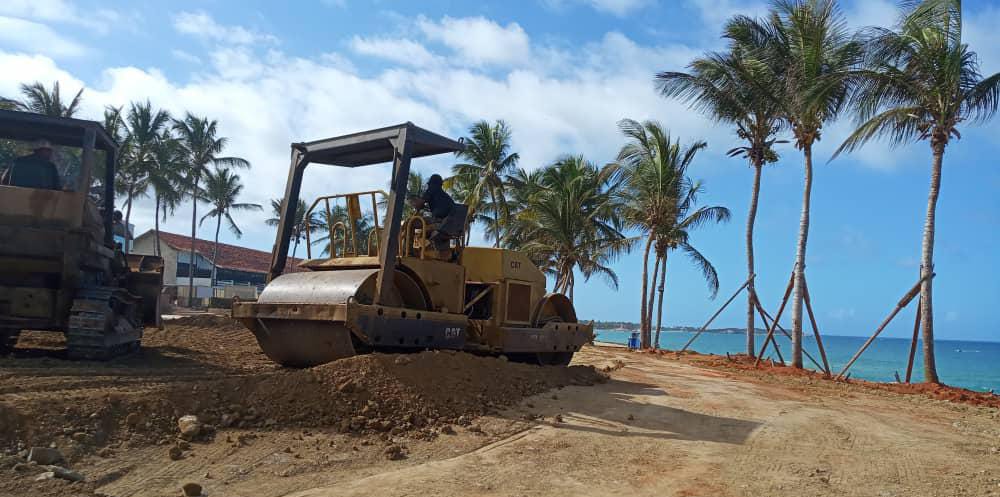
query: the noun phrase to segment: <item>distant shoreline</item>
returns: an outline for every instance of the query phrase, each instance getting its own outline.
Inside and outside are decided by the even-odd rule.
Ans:
[[[935,338],[935,344],[995,344],[1000,343],[1000,340],[977,339]],[[738,334],[741,335],[745,334],[745,330],[741,328],[715,328],[713,329],[706,329],[703,333],[730,335]],[[660,331],[674,333],[694,333],[698,331],[698,328],[692,327],[674,327],[668,328],[664,327]],[[602,332],[628,333],[640,331],[637,329],[622,329],[601,327],[595,324],[595,331]],[[866,339],[870,335],[847,335],[828,333],[824,333],[823,336],[862,339]],[[909,342],[911,338],[902,336],[880,335],[879,340],[899,340]],[[766,335],[768,331],[757,328],[755,335]],[[806,340],[813,340],[814,338],[811,333],[804,333],[803,336]],[[776,330],[775,335],[780,337],[784,336]]]
[[[745,328],[710,328],[704,330],[703,333],[732,334],[745,334]],[[621,332],[623,333],[638,332],[638,325],[634,328],[616,328],[604,327],[596,323],[594,330],[605,332]],[[682,326],[680,327],[663,327],[660,331],[669,332],[698,332],[700,328],[694,327]],[[767,329],[755,328],[755,334],[762,335],[767,335]]]

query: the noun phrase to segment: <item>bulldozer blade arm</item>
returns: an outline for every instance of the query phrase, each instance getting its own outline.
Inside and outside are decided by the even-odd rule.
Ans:
[[[254,334],[263,352],[272,360],[284,366],[293,367],[310,367],[355,355],[356,351],[350,330],[342,323],[323,321],[247,318],[243,322]]]
[[[160,302],[163,285],[163,261],[162,257],[129,254],[126,259],[130,270],[126,279],[126,286],[130,293],[141,298],[142,324],[162,328]]]

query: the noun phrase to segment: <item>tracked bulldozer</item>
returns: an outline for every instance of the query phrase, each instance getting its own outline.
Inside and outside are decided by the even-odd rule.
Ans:
[[[234,302],[231,315],[253,332],[266,356],[285,366],[308,367],[375,350],[393,351],[450,349],[497,355],[544,365],[567,365],[576,351],[593,339],[593,323],[579,323],[572,301],[562,294],[546,293],[546,277],[527,256],[511,249],[465,247],[465,206],[459,205],[445,220],[415,215],[403,220],[411,159],[463,150],[462,144],[408,123],[314,142],[292,144],[292,157],[268,282],[256,302]],[[303,177],[307,165],[320,164],[354,168],[390,162],[393,166],[389,193],[375,191],[324,196],[315,200],[304,215],[307,222],[317,214],[326,220],[317,234],[305,228],[307,258],[289,271],[285,271]],[[324,252],[313,258],[314,237],[324,234],[319,241]],[[380,200],[385,204],[385,226],[379,224]]]
[[[126,255],[114,239],[114,180],[118,146],[98,122],[0,110],[0,144],[7,155],[0,165],[4,173],[0,182],[0,354],[13,349],[22,330],[57,331],[65,334],[67,354],[70,358],[104,360],[139,348],[144,325],[160,325],[159,296],[162,286],[163,259],[150,256]],[[28,169],[15,171],[14,155],[28,151],[24,144],[42,140],[48,148],[59,147],[66,161],[73,164],[62,177],[43,187],[20,178],[37,174],[29,168],[49,165],[38,161],[28,164]],[[97,171],[99,158],[104,161],[102,188],[92,189],[92,178]]]

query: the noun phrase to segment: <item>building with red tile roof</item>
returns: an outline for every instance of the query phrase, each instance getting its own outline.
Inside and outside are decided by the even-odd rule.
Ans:
[[[216,259],[216,283],[227,285],[262,287],[266,281],[266,276],[271,264],[271,253],[230,244],[219,243]],[[189,236],[160,231],[160,254],[164,261],[164,286],[187,286],[191,240]],[[195,259],[194,284],[198,289],[195,296],[204,297],[211,294],[214,241],[196,238],[194,242]],[[155,255],[156,233],[150,230],[134,238],[132,252],[138,254]],[[296,271],[301,260],[289,257],[286,267],[286,272]]]

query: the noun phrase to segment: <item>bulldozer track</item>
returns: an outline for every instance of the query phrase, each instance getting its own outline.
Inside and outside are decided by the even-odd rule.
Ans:
[[[112,287],[95,287],[81,289],[73,303],[66,335],[67,354],[70,358],[90,360],[106,360],[138,350],[142,335],[141,321],[138,317],[138,300],[123,289]]]

